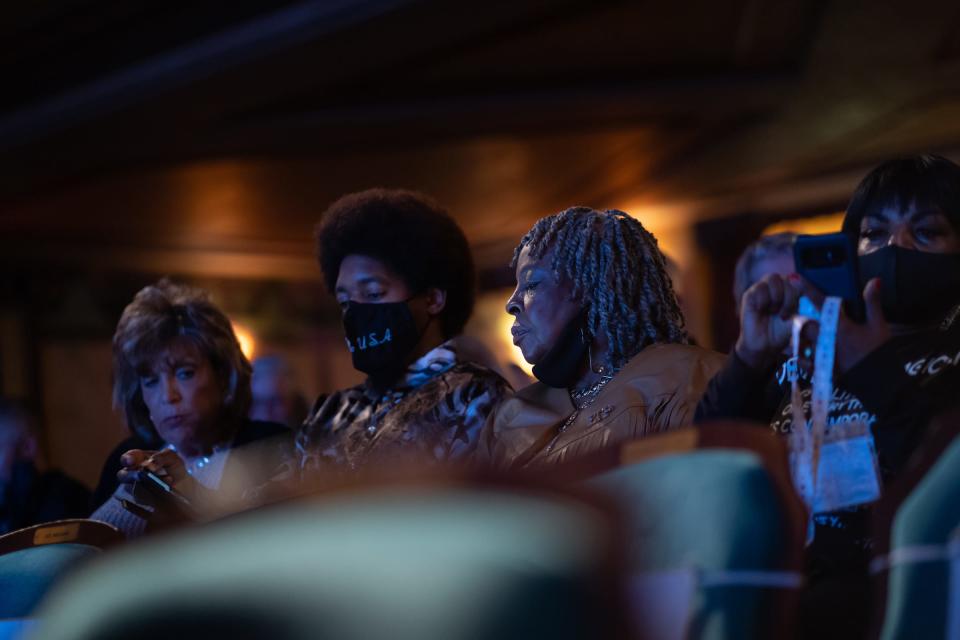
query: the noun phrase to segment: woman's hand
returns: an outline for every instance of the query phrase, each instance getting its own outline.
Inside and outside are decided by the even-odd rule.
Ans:
[[[746,364],[756,370],[764,369],[773,364],[789,343],[791,335],[792,318],[797,312],[799,298],[802,292],[802,285],[799,276],[792,275],[786,278],[776,274],[770,274],[756,283],[745,292],[742,300],[740,318],[741,325],[740,334],[735,347],[736,355]]]
[[[188,496],[192,494],[192,489],[195,482],[187,472],[185,463],[173,450],[149,451],[136,449],[125,452],[121,458],[121,464],[125,465],[118,474],[118,478],[121,482],[128,483],[136,482],[139,478],[139,471],[150,471],[169,484],[177,491]]]
[[[869,281],[862,292],[865,305],[865,323],[857,323],[846,316],[842,309],[838,320],[836,341],[835,370],[841,374],[846,373],[864,358],[889,340],[893,335],[890,325],[885,318],[882,308],[881,281],[878,277]],[[810,284],[806,284],[803,293],[812,299],[819,307],[822,303],[823,295]],[[810,321],[804,328],[806,335],[807,327],[811,327],[809,337],[814,346],[818,338],[819,324]]]

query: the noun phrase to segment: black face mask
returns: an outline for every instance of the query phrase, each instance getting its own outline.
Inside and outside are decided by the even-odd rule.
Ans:
[[[582,316],[576,316],[564,329],[553,346],[533,368],[533,374],[540,381],[553,388],[569,388],[577,381],[588,353],[588,345],[585,340],[583,328],[584,320]]]
[[[960,253],[935,253],[907,249],[894,245],[889,245],[871,253],[860,256],[858,260],[861,285],[865,286],[868,281],[879,276],[881,280],[881,295],[883,312],[888,321],[900,324],[919,325],[939,322],[960,300]]]
[[[351,352],[354,368],[369,375],[376,380],[390,382],[404,371],[408,357],[418,343],[421,336],[407,302],[369,304],[350,302],[342,319],[347,345]]]

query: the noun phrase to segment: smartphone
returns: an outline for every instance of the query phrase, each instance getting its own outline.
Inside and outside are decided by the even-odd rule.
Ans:
[[[859,278],[856,247],[852,238],[842,233],[816,235],[799,235],[794,243],[794,254],[796,271],[825,295],[843,298],[846,315],[858,323],[864,322],[865,310]]]
[[[142,468],[137,475],[137,481],[146,485],[152,489],[155,494],[162,498],[168,499],[174,503],[180,508],[188,512],[193,512],[193,506],[189,500],[182,494],[177,491],[166,481],[151,471]]]

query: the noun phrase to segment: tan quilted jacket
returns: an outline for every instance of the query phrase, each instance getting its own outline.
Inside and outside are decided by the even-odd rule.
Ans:
[[[648,435],[667,431],[691,424],[697,404],[711,378],[721,367],[725,357],[718,353],[694,346],[674,344],[656,344],[647,347],[631,359],[602,390],[590,407],[583,409],[565,429],[560,430],[575,410],[567,390],[550,388],[542,383],[536,383],[518,392],[500,406],[481,438],[481,458],[499,467],[537,467],[558,464],[610,446]]]

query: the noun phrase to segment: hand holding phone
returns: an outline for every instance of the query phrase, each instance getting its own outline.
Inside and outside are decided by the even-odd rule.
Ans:
[[[182,460],[173,450],[166,449],[157,451],[130,450],[120,458],[125,468],[120,471],[119,478],[122,482],[132,483],[138,488],[142,487],[160,502],[172,505],[182,511],[192,514],[194,510],[189,498],[174,487],[193,482],[187,473]]]
[[[824,295],[842,298],[844,305],[844,311],[849,318],[858,323],[863,323],[865,319],[865,308],[860,283],[856,248],[852,239],[844,233],[832,233],[819,235],[801,235],[797,237],[794,246],[795,265],[798,273]]]
[[[862,299],[864,311],[864,318],[862,322],[856,322],[845,314],[841,314],[837,327],[836,351],[835,360],[837,370],[841,373],[848,371],[861,361],[864,357],[887,342],[893,335],[892,327],[886,320],[883,313],[879,279],[873,279],[864,287]],[[804,325],[804,338],[811,343],[816,343],[819,332],[818,322],[811,322]],[[807,286],[806,291],[813,294],[817,293]]]
[[[173,486],[163,478],[151,471],[142,469],[140,482],[149,487],[158,497],[174,502],[179,508],[191,511],[193,511],[192,503],[182,494],[173,488]]]
[[[740,335],[735,346],[735,352],[740,359],[751,368],[761,370],[774,364],[779,356],[789,343],[793,316],[797,313],[798,300],[802,292],[800,278],[796,275],[784,277],[774,273],[766,276],[749,288],[743,296],[740,315]]]

